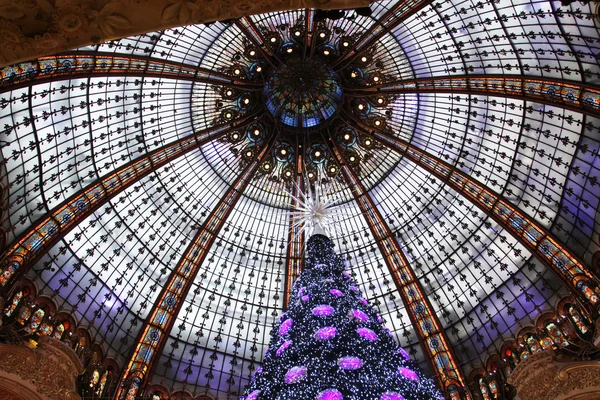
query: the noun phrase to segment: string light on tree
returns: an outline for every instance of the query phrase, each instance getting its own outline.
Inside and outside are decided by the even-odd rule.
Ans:
[[[299,200],[304,225],[317,232],[307,241],[304,268],[294,285],[289,307],[271,333],[271,340],[263,361],[246,390],[244,399],[249,400],[426,400],[443,398],[431,379],[427,378],[409,358],[406,352],[396,344],[389,332],[383,325],[383,320],[361,294],[352,277],[345,271],[342,258],[333,251],[334,243],[326,236],[321,234],[330,223],[327,216],[331,202],[312,195],[310,191]]]

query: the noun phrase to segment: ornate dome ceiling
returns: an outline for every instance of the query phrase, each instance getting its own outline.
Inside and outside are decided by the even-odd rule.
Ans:
[[[4,189],[7,212],[3,222],[9,244],[3,282],[21,274],[36,283],[38,292],[90,330],[95,341],[126,370],[144,370],[144,381],[222,399],[241,393],[268,344],[271,327],[283,311],[287,288],[302,256],[287,213],[297,186],[322,185],[342,208],[335,244],[370,303],[376,305],[398,342],[431,374],[449,380],[456,369],[464,378],[511,338],[569,294],[578,295],[580,277],[596,279],[585,271],[598,247],[600,89],[598,24],[588,6],[563,7],[548,1],[484,2],[450,0],[434,2],[376,2],[370,18],[348,12],[345,19],[315,21],[315,10],[278,12],[205,25],[193,25],[131,37],[3,69],[0,95]],[[420,336],[443,338],[441,347],[420,347]],[[422,317],[421,300],[434,326],[411,323]]]

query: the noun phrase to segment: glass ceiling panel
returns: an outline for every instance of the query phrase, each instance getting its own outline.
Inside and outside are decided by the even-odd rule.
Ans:
[[[160,169],[120,195],[91,216],[67,235],[62,243],[56,245],[50,253],[36,264],[33,270],[45,284],[40,292],[49,296],[67,292],[69,297],[60,308],[73,310],[75,318],[91,326],[99,337],[103,337],[115,357],[127,353],[158,293],[183,252],[189,236],[216,204],[227,188],[213,173],[202,157],[190,155]],[[52,262],[53,257],[58,256],[63,248],[68,250],[69,257],[60,256]],[[119,305],[127,311],[122,317],[118,312]],[[106,315],[107,320],[100,324],[96,320]],[[197,179],[197,174],[203,176],[202,180]]]
[[[29,90],[21,89],[1,94],[6,107],[0,118],[0,123],[10,127],[10,143],[1,149],[3,157],[9,161],[6,166],[9,180],[13,185],[10,195],[10,202],[17,205],[10,210],[9,216],[11,223],[17,228],[12,234],[16,236],[29,227],[32,221],[91,183],[143,155],[180,137],[189,135],[192,131],[189,107],[190,83],[163,79],[141,80],[133,78],[114,77],[70,80],[36,85]]]
[[[596,53],[598,47],[597,32],[593,31],[593,17],[588,6],[577,5],[581,12],[571,13],[557,2],[523,0],[508,2],[446,1],[434,3],[439,4],[439,8],[429,7],[425,9],[426,15],[418,14],[413,16],[393,31],[393,35],[397,38],[409,58],[416,77],[422,77],[449,74],[521,74],[578,80],[582,80],[580,66],[593,72],[597,65],[589,56]],[[581,27],[572,30],[575,20]],[[586,36],[594,39],[585,40]]]

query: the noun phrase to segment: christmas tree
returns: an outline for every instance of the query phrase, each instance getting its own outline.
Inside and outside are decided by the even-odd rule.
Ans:
[[[342,258],[333,251],[334,243],[326,236],[317,233],[311,237],[307,244],[303,270],[294,285],[289,307],[271,334],[270,346],[266,351],[262,368],[258,368],[245,393],[245,400],[313,400],[382,400],[443,399],[432,380],[424,376],[422,372],[409,358],[408,354],[396,344],[381,318],[362,295],[351,276],[345,271]]]

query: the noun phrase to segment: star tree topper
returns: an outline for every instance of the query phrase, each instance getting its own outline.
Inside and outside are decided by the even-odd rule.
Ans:
[[[304,231],[309,236],[315,234],[321,234],[329,236],[335,235],[338,231],[335,226],[337,222],[337,217],[344,213],[340,211],[340,206],[333,206],[335,199],[330,195],[331,191],[330,185],[325,187],[317,183],[313,186],[309,183],[305,192],[296,184],[298,196],[288,193],[296,202],[295,206],[292,211],[288,211],[286,215],[291,216],[293,220],[292,230],[297,231],[296,236],[301,235]],[[304,182],[310,182],[307,178]]]

